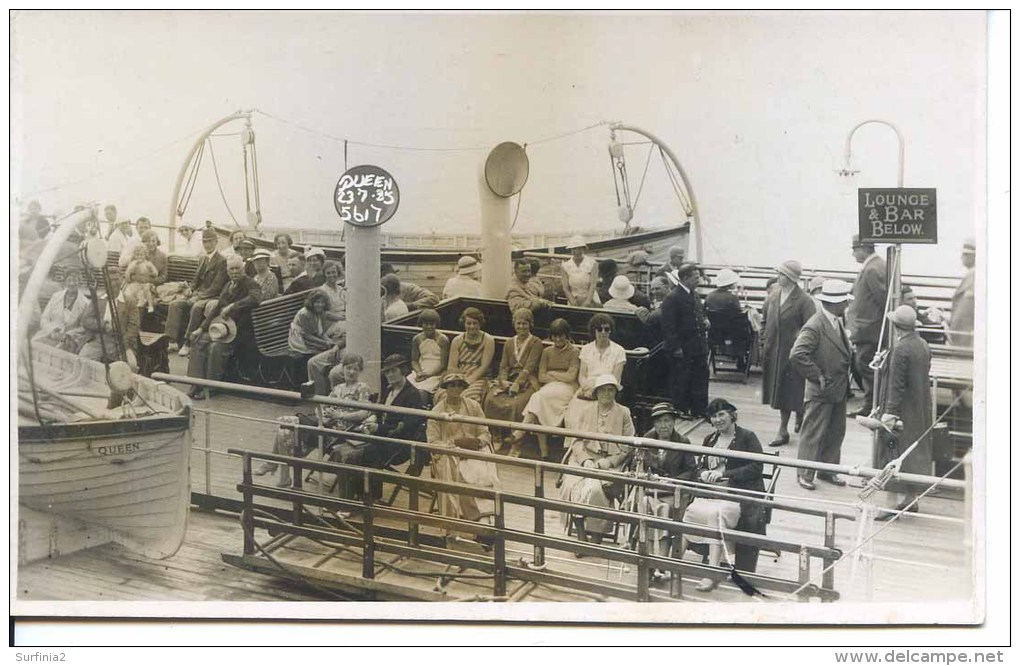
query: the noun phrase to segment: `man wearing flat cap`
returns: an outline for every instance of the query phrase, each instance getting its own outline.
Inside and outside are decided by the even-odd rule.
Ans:
[[[670,356],[672,395],[673,403],[678,412],[697,418],[706,416],[709,377],[708,360],[707,322],[700,297],[695,290],[701,278],[698,266],[689,262],[677,270],[679,283],[663,302],[661,309],[661,322],[664,344]]]
[[[873,467],[881,469],[900,456],[917,440],[922,440],[901,463],[900,472],[927,475],[932,475],[932,443],[929,429],[932,423],[932,411],[930,381],[931,352],[928,345],[916,331],[916,313],[909,305],[901,305],[888,315],[896,340],[889,361],[889,374],[882,407],[882,420],[893,429],[902,424],[895,437],[879,443],[874,449]],[[899,503],[894,508],[898,511],[917,512],[917,486],[891,480],[886,486],[887,491],[899,493]],[[879,516],[876,520],[889,520],[893,514],[887,513]]]
[[[190,282],[191,294],[189,298],[172,302],[169,306],[164,332],[170,340],[170,351],[174,351],[180,344],[180,356],[187,356],[190,350],[186,336],[190,336],[201,322],[207,305],[217,299],[227,280],[227,272],[226,259],[217,252],[218,236],[215,230],[206,228],[202,232],[202,239],[204,255],[200,261],[195,276]],[[187,320],[187,327],[183,326]]]
[[[854,367],[861,380],[865,393],[863,407],[847,416],[868,415],[872,409],[874,389],[874,372],[869,365],[878,349],[878,344],[884,322],[887,293],[887,277],[885,261],[877,255],[873,244],[860,242],[859,235],[852,236],[852,252],[855,259],[862,267],[852,287],[853,302],[846,311],[846,322],[854,348]]]
[[[976,247],[974,239],[968,239],[964,244],[961,259],[964,266],[967,270],[953,296],[948,335],[950,345],[956,346],[973,347],[974,318],[975,306],[975,269]]]
[[[845,414],[848,384],[848,372],[852,357],[851,345],[846,333],[842,317],[852,297],[847,283],[840,280],[826,280],[818,297],[824,307],[823,311],[813,315],[801,329],[790,353],[790,361],[793,367],[806,381],[804,418],[800,436],[798,459],[839,465],[846,426]],[[808,490],[814,490],[815,470],[798,470],[798,485]],[[819,472],[818,478],[834,485],[843,486],[845,482],[834,474]]]

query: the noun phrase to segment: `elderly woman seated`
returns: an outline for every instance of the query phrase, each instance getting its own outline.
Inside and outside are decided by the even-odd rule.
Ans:
[[[426,307],[419,314],[418,323],[422,331],[414,336],[411,343],[411,365],[412,371],[406,378],[414,387],[430,396],[438,387],[449,361],[450,351],[450,340],[446,335],[438,331],[440,316],[436,310]]]
[[[697,460],[694,454],[678,450],[646,448],[636,458],[644,472],[652,476],[673,481],[690,481],[695,479],[698,471]],[[670,403],[663,402],[653,406],[650,416],[654,427],[644,434],[646,438],[681,444],[690,444],[689,439],[676,431],[677,413]],[[639,512],[670,519],[674,505],[674,493],[679,491],[648,489],[644,494],[638,508]],[[669,557],[671,540],[669,533],[664,530],[652,529],[651,540],[655,545],[651,552],[664,557]],[[662,576],[659,571],[653,569],[650,574],[653,581],[661,580]],[[683,514],[682,507],[676,518]]]
[[[705,484],[727,488],[764,492],[762,463],[743,459],[709,455],[700,457],[697,480]],[[703,446],[729,451],[739,451],[762,454],[762,448],[756,434],[737,425],[737,411],[735,406],[723,399],[715,399],[708,406],[708,411],[714,431],[705,437]],[[698,497],[688,506],[683,521],[717,529],[733,530],[739,522],[743,508],[736,494],[733,500],[702,497]],[[709,565],[719,566],[723,542],[719,539],[685,534],[678,557],[682,557],[689,543],[707,544],[709,549]],[[710,591],[717,586],[718,581],[710,578],[703,578],[697,587],[699,591]],[[726,551],[731,554],[734,550],[727,541]]]
[[[300,354],[316,354],[328,350],[334,346],[334,342],[326,335],[332,323],[328,315],[329,298],[327,294],[320,290],[316,290],[309,293],[302,308],[297,312],[291,323],[288,340],[288,345],[291,350]]]
[[[503,349],[497,379],[491,384],[484,403],[484,411],[489,418],[506,421],[520,422],[523,417],[523,411],[530,398],[539,388],[539,366],[542,349],[542,341],[531,333],[533,322],[533,313],[529,310],[524,308],[514,311],[512,318],[516,335],[508,339]],[[503,437],[507,442],[512,447],[508,437]]]
[[[629,437],[636,434],[629,408],[616,403],[616,395],[622,387],[612,374],[604,374],[594,381],[595,401],[586,402],[580,411],[576,429],[584,432]],[[591,439],[569,438],[565,444],[567,451],[565,462],[569,465],[611,471],[622,471],[630,460],[633,452],[631,446]],[[599,507],[609,508],[623,497],[624,489],[622,483],[566,474],[560,488],[563,500]],[[603,536],[611,530],[610,520],[588,517],[581,519],[575,518],[579,538],[601,543]]]
[[[563,319],[554,319],[550,325],[550,338],[553,344],[542,351],[540,358],[538,372],[538,380],[541,386],[530,398],[522,411],[523,423],[538,424],[551,427],[558,427],[562,425],[567,407],[578,389],[577,378],[580,364],[578,349],[570,342],[571,330],[568,322]],[[509,454],[513,457],[519,457],[525,431],[517,430],[512,433],[514,438]],[[547,460],[549,455],[547,435],[538,432],[537,437],[541,457]]]
[[[486,426],[434,419],[430,419],[427,426],[427,440],[429,445],[492,453],[490,433]],[[449,373],[443,379],[440,386],[446,391],[432,411],[438,414],[454,414],[484,418],[484,414],[478,402],[466,396],[469,382],[461,373]],[[482,515],[475,497],[449,492],[438,492],[439,511],[443,516],[477,522]],[[431,459],[431,471],[433,478],[443,481],[466,483],[472,482],[465,476],[463,467],[467,461],[456,456],[433,453]]]

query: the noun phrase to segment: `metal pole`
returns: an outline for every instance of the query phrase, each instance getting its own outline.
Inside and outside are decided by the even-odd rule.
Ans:
[[[174,185],[171,201],[169,219],[169,250],[173,252],[175,244],[175,231],[180,193],[188,168],[199,149],[210,135],[221,126],[232,121],[242,119],[250,121],[252,110],[239,111],[212,124],[196,139],[180,169]]]
[[[672,149],[657,137],[649,132],[640,128],[618,122],[610,123],[610,129],[631,131],[639,134],[649,139],[664,151],[677,169],[690,200],[692,217],[694,222],[695,240],[695,259],[700,264],[702,260],[703,246],[702,231],[699,211],[694,191],[685,170]]]
[[[204,459],[204,473],[206,494],[211,496],[211,425],[212,415],[207,413],[204,416],[204,442],[205,446]]]

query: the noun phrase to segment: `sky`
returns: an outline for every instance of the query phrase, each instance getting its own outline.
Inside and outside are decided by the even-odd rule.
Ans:
[[[385,232],[479,232],[478,174],[488,150],[504,140],[524,144],[530,160],[530,177],[520,197],[515,230],[620,229],[605,121],[621,121],[654,133],[675,151],[698,199],[707,262],[768,265],[796,258],[809,267],[854,268],[848,237],[857,230],[856,187],[894,187],[897,179],[897,144],[892,130],[872,124],[853,137],[855,178],[839,177],[847,133],[859,122],[877,117],[895,124],[905,136],[905,186],[937,188],[940,243],[906,248],[904,271],[958,276],[960,244],[984,227],[986,21],[984,12],[704,12],[669,14],[381,14],[377,13],[111,12],[18,12],[12,21],[12,198],[15,209],[36,198],[47,212],[66,212],[80,202],[115,202],[124,216],[168,220],[174,179],[199,131],[239,109],[258,109],[253,117],[265,225],[340,229],[331,193],[346,164],[375,163],[392,173],[401,187],[401,206]],[[634,223],[654,227],[686,219],[657,154],[638,144],[626,147],[630,188],[638,196]],[[234,216],[243,220],[245,203],[239,123],[230,124],[211,142],[222,187]],[[185,219],[231,224],[207,151]]]

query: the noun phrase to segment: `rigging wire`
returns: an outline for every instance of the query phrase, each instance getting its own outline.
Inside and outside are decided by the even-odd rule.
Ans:
[[[196,184],[199,167],[204,155],[206,141],[199,148],[191,166],[183,191],[177,204],[177,215],[182,218],[188,206]]]
[[[237,221],[230,207],[224,192],[220,178],[214,153],[211,142],[209,142],[209,150],[212,161],[215,177],[223,202],[235,225],[240,229],[240,225]]]
[[[650,162],[651,156],[654,148],[650,146],[647,154],[646,161],[639,185],[638,191],[632,205],[632,212],[635,211],[642,192]]]

